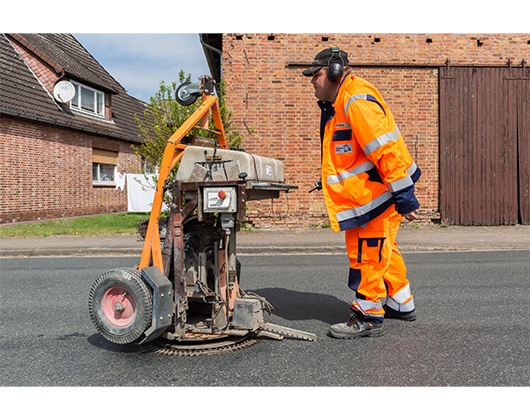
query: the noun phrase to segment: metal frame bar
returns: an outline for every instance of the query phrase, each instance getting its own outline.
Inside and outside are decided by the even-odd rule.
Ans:
[[[211,112],[215,126],[218,143],[222,149],[228,149],[227,140],[222,122],[219,103],[217,97],[212,95],[203,94],[202,99],[202,103],[199,107],[179,128],[168,140],[165,149],[160,169],[156,191],[146,233],[144,245],[139,265],[140,270],[146,267],[153,265],[159,268],[162,273],[164,273],[164,262],[163,262],[158,223],[162,208],[165,190],[165,185],[170,174],[182,157],[184,150],[187,146],[180,143],[190,130],[194,128],[196,124],[200,122],[203,127],[207,123],[209,112]]]

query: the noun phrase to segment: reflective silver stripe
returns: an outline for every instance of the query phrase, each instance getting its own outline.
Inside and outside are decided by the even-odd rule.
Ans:
[[[386,133],[376,138],[366,145],[363,149],[366,156],[368,156],[380,147],[389,142],[393,141],[398,140],[399,136],[399,129],[397,128],[392,132]]]
[[[405,287],[398,292],[391,296],[390,297],[396,302],[401,304],[411,298],[411,294],[410,285],[406,285]]]
[[[362,173],[366,172],[375,167],[375,165],[370,161],[361,164],[349,171],[340,172],[338,175],[328,175],[326,179],[328,184],[335,184],[340,183],[344,180],[350,177],[358,175]],[[413,184],[413,180],[409,177],[417,170],[417,166],[414,162],[407,170],[409,176],[390,184],[391,191],[397,191]]]
[[[341,182],[342,180],[340,176],[341,175],[328,175],[326,179],[328,184],[337,184]]]
[[[344,107],[344,111],[345,115],[347,115],[348,109],[351,103],[357,100],[367,100],[367,96],[369,95],[363,94],[360,94],[356,95],[352,95],[347,102]]]
[[[413,298],[411,296],[411,299],[405,303],[398,303],[393,299],[389,296],[387,299],[385,304],[389,307],[397,311],[402,312],[410,312],[414,310],[415,306]]]
[[[395,192],[410,186],[414,184],[410,176],[415,173],[417,169],[417,165],[414,163],[407,169],[407,173],[409,176],[403,178],[390,184],[389,185],[390,188],[392,192]]]
[[[370,161],[369,161],[355,167],[351,170],[338,173],[338,175],[328,175],[326,179],[328,184],[336,184],[341,182],[345,179],[358,175],[368,171],[376,166]]]
[[[413,175],[416,171],[418,167],[417,166],[415,162],[413,162],[413,163],[407,170],[407,172],[409,176]]]
[[[380,301],[375,302],[357,299],[355,299],[354,305],[360,307],[363,312],[363,313],[367,311],[372,310],[381,311],[382,309],[382,302]]]
[[[392,195],[388,190],[381,195],[375,198],[375,199],[368,203],[359,207],[346,210],[336,213],[336,217],[339,222],[358,217],[363,215],[378,207],[380,205],[392,198]]]
[[[409,284],[402,289],[398,292],[392,296],[388,296],[386,301],[386,305],[395,310],[402,312],[409,312],[415,309],[413,297],[410,288]]]
[[[411,300],[410,300],[404,304],[401,304],[399,309],[401,313],[402,312],[410,312],[414,310],[415,308],[414,302],[412,298]]]
[[[414,300],[410,291],[410,284],[407,284],[404,288],[392,296],[387,296],[386,304],[391,308],[397,311],[402,312],[409,312],[414,310],[415,308],[414,304]]]
[[[410,176],[405,177],[389,184],[389,187],[392,192],[395,192],[414,184]]]

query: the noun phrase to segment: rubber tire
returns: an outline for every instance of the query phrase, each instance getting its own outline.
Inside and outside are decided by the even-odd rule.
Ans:
[[[115,268],[104,273],[96,279],[91,288],[89,294],[89,313],[92,321],[97,329],[105,339],[113,343],[120,344],[130,344],[138,341],[141,336],[150,326],[152,322],[152,293],[150,288],[142,278],[140,272],[132,268]],[[111,322],[105,313],[103,306],[103,301],[107,292],[113,288],[117,288],[126,290],[128,294],[128,298],[134,305],[132,321],[125,325],[121,326]]]
[[[185,99],[180,97],[180,91],[187,86],[191,84],[191,82],[183,82],[177,89],[175,94],[175,98],[180,105],[184,106],[188,106],[192,104],[198,99],[200,95],[199,93],[195,93],[190,95]]]

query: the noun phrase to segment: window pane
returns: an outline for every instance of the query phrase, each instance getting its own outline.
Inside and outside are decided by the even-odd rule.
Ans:
[[[97,163],[93,163],[92,172],[92,180],[94,181],[98,181],[99,164]]]
[[[105,117],[105,93],[87,86],[84,86],[76,82],[72,82],[75,88],[75,94],[70,105],[72,108],[95,114],[102,117]]]
[[[72,106],[77,107],[79,107],[79,101],[78,103],[79,97],[78,93],[79,89],[79,86],[75,84],[74,83],[75,90],[75,94],[72,100]]]
[[[100,170],[100,179],[98,180],[105,182],[110,182],[115,180],[114,177],[114,170],[115,166],[114,165],[104,164],[99,164]]]
[[[88,111],[94,112],[95,108],[94,103],[94,92],[91,90],[81,87],[81,108]]]
[[[104,97],[103,93],[98,92],[96,93],[97,99],[97,114],[99,115],[103,115],[104,111]]]

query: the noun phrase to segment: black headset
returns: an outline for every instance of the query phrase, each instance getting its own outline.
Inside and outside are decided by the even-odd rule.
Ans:
[[[343,76],[344,70],[344,60],[342,56],[339,48],[335,48],[331,47],[332,53],[330,59],[329,57],[327,76],[329,80],[335,83],[339,82]],[[331,63],[331,61],[336,54],[341,61],[341,63]]]

